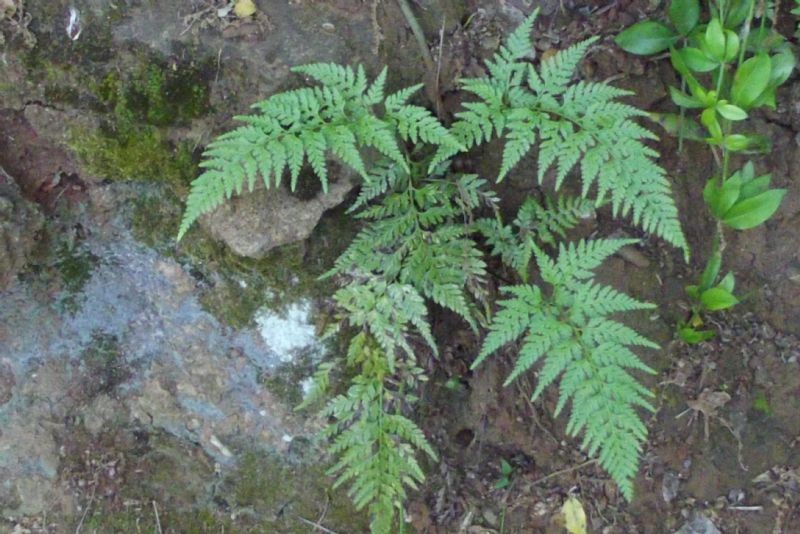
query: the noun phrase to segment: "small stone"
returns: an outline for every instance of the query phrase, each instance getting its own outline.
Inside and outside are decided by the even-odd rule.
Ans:
[[[232,452],[223,444],[221,442],[215,435],[211,435],[209,442],[224,456],[229,458],[233,456]]]
[[[662,496],[665,502],[669,503],[674,500],[678,493],[680,482],[679,476],[672,472],[668,472],[664,474],[662,482]]]
[[[496,514],[492,511],[487,509],[488,510],[484,510],[482,514],[484,519],[489,526],[494,527],[497,525],[498,519]]]
[[[0,407],[11,400],[13,393],[13,389],[16,383],[15,377],[11,366],[7,363],[3,363],[0,367]]]
[[[692,520],[683,525],[675,534],[721,534],[721,532],[707,516],[700,514],[695,514]]]
[[[745,498],[745,494],[743,490],[738,488],[730,490],[728,494],[728,502],[731,504],[739,504],[743,502]]]

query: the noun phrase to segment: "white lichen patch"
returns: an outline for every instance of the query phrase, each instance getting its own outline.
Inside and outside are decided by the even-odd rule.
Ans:
[[[304,349],[317,346],[318,342],[314,326],[311,319],[311,301],[303,301],[289,306],[285,313],[279,314],[267,308],[263,308],[256,313],[255,320],[259,332],[265,342],[277,355],[281,362],[287,363],[292,361]]]

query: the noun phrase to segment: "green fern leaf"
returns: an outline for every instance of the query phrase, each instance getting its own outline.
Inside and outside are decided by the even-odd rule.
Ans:
[[[628,373],[628,369],[648,373],[654,373],[627,347],[631,346],[658,347],[653,343],[609,316],[617,313],[652,308],[650,304],[640,302],[611,288],[594,283],[592,270],[630,240],[599,240],[559,246],[559,255],[554,261],[534,244],[534,250],[543,280],[553,287],[548,297],[536,286],[527,285],[504,288],[509,297],[499,302],[500,309],[495,316],[473,368],[502,347],[523,338],[514,368],[507,379],[506,386],[542,361],[532,400],[538,398],[548,386],[558,381],[560,392],[556,415],[570,402],[571,410],[567,431],[570,435],[584,434],[582,446],[591,456],[597,455],[600,465],[614,478],[627,500],[633,497],[633,480],[638,469],[638,457],[647,435],[646,427],[637,413],[637,409],[654,410],[651,403],[652,393]]]

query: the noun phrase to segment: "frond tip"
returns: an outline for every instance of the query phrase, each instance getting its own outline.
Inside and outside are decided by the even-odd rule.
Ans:
[[[534,250],[543,280],[553,287],[549,297],[535,285],[524,285],[502,288],[508,297],[499,302],[500,307],[473,368],[506,344],[521,340],[521,345],[514,368],[506,381],[506,385],[541,362],[541,367],[532,400],[537,399],[550,384],[559,381],[560,396],[556,408],[556,416],[571,402],[571,411],[567,431],[571,435],[584,434],[582,446],[590,455],[599,457],[600,465],[612,476],[628,501],[633,497],[633,480],[638,470],[639,454],[648,431],[636,410],[655,411],[650,400],[654,395],[629,374],[629,370],[655,373],[630,350],[631,346],[658,348],[655,344],[609,316],[616,313],[653,308],[651,304],[640,302],[612,288],[595,283],[591,271],[631,240],[599,240],[559,246],[559,256],[554,260],[534,245]]]

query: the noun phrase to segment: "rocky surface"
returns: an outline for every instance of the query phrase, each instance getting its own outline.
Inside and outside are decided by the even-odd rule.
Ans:
[[[234,465],[237,453],[255,448],[284,451],[296,435],[307,431],[263,385],[263,376],[282,363],[292,360],[293,355],[279,353],[270,345],[269,336],[286,336],[286,332],[224,329],[197,301],[195,281],[177,264],[132,241],[124,229],[97,231],[88,219],[83,221],[91,236],[82,244],[97,260],[81,289],[71,297],[77,309],[70,313],[24,284],[3,292],[0,313],[0,375],[0,469],[4,474],[0,514],[36,514],[48,509],[53,501],[60,504],[62,514],[76,513],[59,478],[66,460],[62,449],[71,442],[72,434],[84,432],[95,438],[120,428],[138,428],[148,434],[162,434],[199,447],[207,458],[224,467]],[[306,337],[303,350],[322,350]],[[309,323],[307,314],[294,320]]]
[[[36,234],[43,227],[44,219],[38,206],[22,197],[20,190],[13,178],[0,166],[0,290],[11,283],[19,269],[23,267],[36,244]],[[0,403],[2,403],[2,383],[0,383]]]
[[[201,219],[201,223],[210,234],[223,242],[237,255],[253,258],[261,258],[269,251],[279,246],[307,239],[311,234],[325,211],[339,205],[355,185],[346,174],[330,185],[327,194],[320,192],[307,201],[293,195],[283,188],[266,190],[262,188],[232,199]]]

